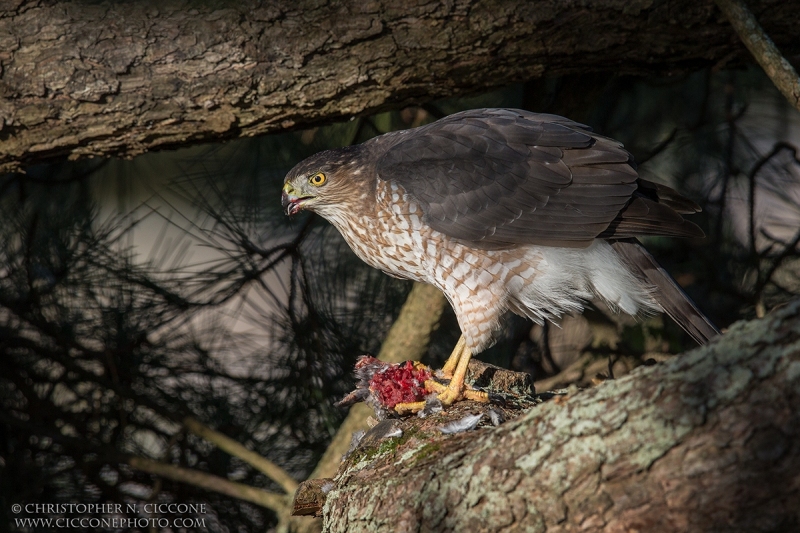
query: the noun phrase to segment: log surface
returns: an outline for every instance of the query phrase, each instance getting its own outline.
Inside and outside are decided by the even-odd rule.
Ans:
[[[651,367],[640,367],[627,376],[538,405],[525,414],[497,427],[489,425],[464,433],[444,436],[430,429],[430,422],[407,418],[404,438],[354,455],[340,468],[324,507],[325,531],[531,531],[538,532],[795,531],[800,525],[800,369],[800,302],[795,302],[761,320],[737,324],[711,344]]]
[[[15,170],[56,157],[116,156],[131,157],[149,150],[297,128],[456,95],[472,93],[548,75],[590,72],[662,74],[695,70],[748,52],[711,1],[600,0],[596,2],[497,0],[421,0],[397,3],[389,0],[196,2],[173,0],[161,2],[105,2],[38,0],[1,0],[0,5],[0,171]],[[800,23],[800,11],[793,2],[752,1],[751,9],[778,45],[797,46],[796,29]]]

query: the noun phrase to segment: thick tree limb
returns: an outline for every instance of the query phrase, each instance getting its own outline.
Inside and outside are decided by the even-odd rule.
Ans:
[[[271,2],[200,3],[178,0],[157,3],[7,0],[0,4],[0,171],[9,171],[53,157],[133,156],[150,150],[195,142],[254,135],[495,87],[548,74],[596,71],[652,74],[694,69],[714,63],[737,49],[727,25],[718,20],[713,3],[690,0],[650,1],[605,0],[594,2],[499,0],[423,0],[413,3],[349,0],[333,3],[310,0],[279,0]],[[760,20],[780,45],[793,44],[800,15],[791,3],[771,3]]]
[[[404,422],[406,435],[396,444],[354,453],[335,478],[335,487],[328,495],[324,510],[325,531],[497,531],[502,530],[551,531],[790,531],[800,526],[800,429],[796,414],[800,393],[800,302],[794,302],[762,320],[737,324],[711,344],[652,367],[641,367],[623,378],[538,406],[523,416],[502,425],[454,435],[439,435],[420,429],[425,422],[411,417]]]
[[[716,0],[717,4],[726,16],[748,49],[769,77],[794,108],[800,111],[800,79],[794,68],[783,56],[742,0]]]

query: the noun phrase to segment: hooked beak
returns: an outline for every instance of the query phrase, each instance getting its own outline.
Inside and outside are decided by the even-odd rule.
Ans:
[[[293,215],[301,210],[305,201],[312,197],[301,197],[296,194],[296,191],[290,183],[286,183],[283,188],[281,202],[283,208],[286,215]]]

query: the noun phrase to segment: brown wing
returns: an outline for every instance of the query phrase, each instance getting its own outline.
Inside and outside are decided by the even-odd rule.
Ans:
[[[646,234],[678,236],[703,236],[701,229],[681,217],[680,212],[697,211],[696,206],[670,189],[639,179],[630,155],[618,142],[592,133],[588,127],[558,116],[505,109],[484,109],[457,113],[431,124],[385,139],[390,146],[377,161],[377,171],[381,179],[397,182],[421,204],[428,224],[440,232],[482,247],[493,247],[524,243],[578,247],[588,246],[595,238],[623,238]]]

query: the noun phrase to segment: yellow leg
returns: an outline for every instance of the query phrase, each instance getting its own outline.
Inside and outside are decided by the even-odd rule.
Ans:
[[[466,345],[465,337],[461,335],[454,349],[442,368],[442,372],[446,378],[452,378],[462,354],[464,352]]]
[[[475,401],[477,402],[488,403],[488,393],[482,391],[469,389],[465,388],[462,392],[463,399]],[[425,381],[425,388],[431,392],[442,393],[447,390],[447,386],[432,380]]]
[[[461,398],[465,387],[464,382],[469,362],[471,358],[471,353],[464,343],[458,363],[448,386],[438,397],[442,404],[446,406],[450,405]]]

